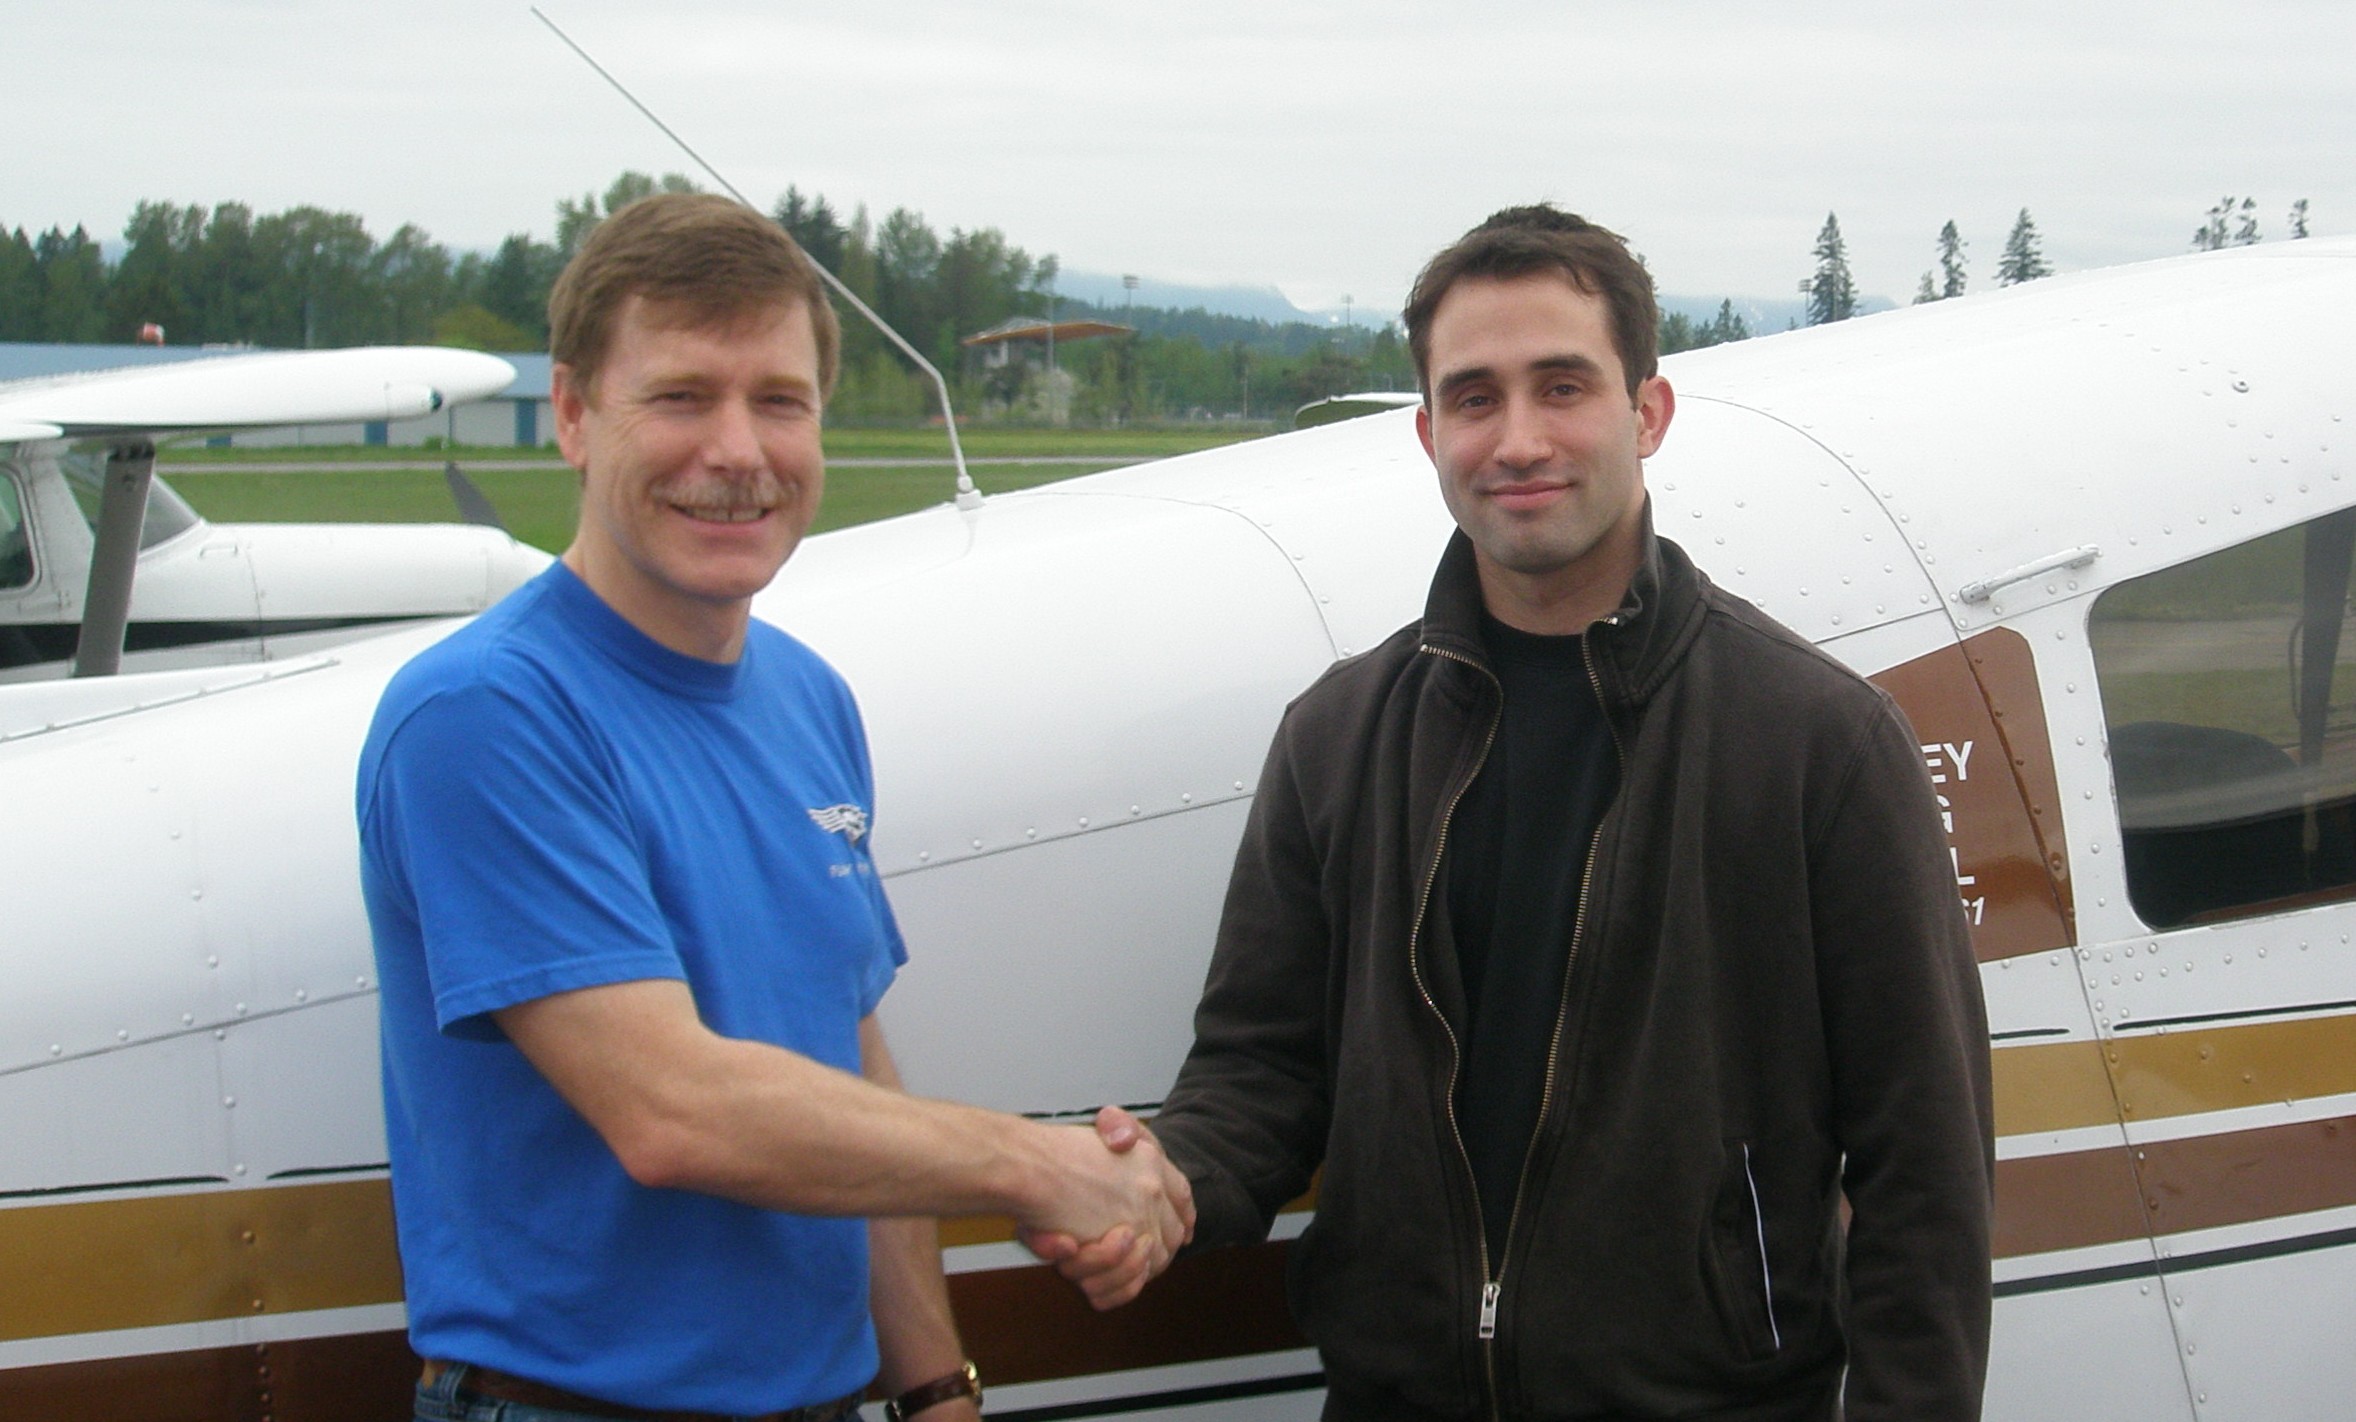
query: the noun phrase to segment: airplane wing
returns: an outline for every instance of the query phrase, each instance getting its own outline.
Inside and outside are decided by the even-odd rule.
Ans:
[[[1337,395],[1311,402],[1298,408],[1294,417],[1294,429],[1302,429],[1422,403],[1419,393],[1382,391]]]
[[[496,357],[472,351],[427,347],[365,347],[327,351],[244,353],[0,385],[0,442],[175,430],[250,428],[413,418],[452,403],[488,398],[506,388],[516,377],[512,366]]]
[[[64,432],[57,426],[45,423],[0,417],[0,445],[36,440],[60,438]]]

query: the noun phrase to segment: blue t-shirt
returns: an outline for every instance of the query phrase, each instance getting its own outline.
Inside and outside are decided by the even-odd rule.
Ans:
[[[363,886],[379,964],[387,1128],[412,1344],[421,1355],[497,1368],[614,1402],[668,1409],[754,1414],[829,1400],[863,1388],[876,1372],[864,1221],[795,1216],[631,1181],[607,1146],[499,1031],[491,1012],[558,992],[631,980],[684,979],[715,1033],[778,1045],[849,1072],[860,1070],[857,1023],[874,1009],[906,955],[867,849],[872,783],[862,728],[846,686],[814,652],[756,621],[738,663],[721,665],[676,654],[635,630],[561,563],[404,667],[385,691],[361,758],[358,783]]]

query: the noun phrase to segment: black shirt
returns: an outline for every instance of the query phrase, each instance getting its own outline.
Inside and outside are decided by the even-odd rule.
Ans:
[[[1525,1156],[1536,1127],[1594,830],[1618,785],[1617,751],[1585,665],[1582,637],[1522,633],[1483,614],[1483,636],[1503,691],[1502,720],[1484,763],[1458,805],[1449,827],[1448,908],[1467,1010],[1456,1098],[1459,1122],[1480,1199],[1492,1277],[1500,1266]]]

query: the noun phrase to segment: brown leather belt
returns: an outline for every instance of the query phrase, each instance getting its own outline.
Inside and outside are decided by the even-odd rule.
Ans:
[[[524,1405],[628,1422],[829,1422],[860,1401],[862,1394],[855,1393],[831,1402],[745,1417],[689,1411],[648,1409],[601,1400],[478,1365],[459,1365],[436,1360],[425,1360],[420,1385],[428,1388],[454,1367],[465,1367],[457,1392]]]

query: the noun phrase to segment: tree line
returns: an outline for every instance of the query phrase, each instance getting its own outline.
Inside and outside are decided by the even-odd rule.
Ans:
[[[1829,213],[1813,247],[1814,269],[1798,288],[1807,299],[1806,324],[1813,326],[1843,320],[1857,314],[1857,296],[1836,214]],[[2206,212],[2202,224],[2193,231],[2191,246],[2194,251],[2214,251],[2230,245],[2250,245],[2261,241],[2255,198],[2226,196]],[[2000,254],[1993,278],[1998,286],[2009,286],[2050,276],[2054,269],[2043,253],[2043,240],[2027,207],[2020,209]],[[1936,240],[1935,266],[1923,273],[1912,303],[1920,304],[1964,295],[1968,285],[1966,245],[1952,218],[1943,225]],[[2303,197],[2289,206],[2287,236],[2293,241],[2309,236],[2309,201]]]
[[[263,214],[244,204],[138,203],[114,260],[84,226],[33,233],[0,224],[0,341],[97,343],[142,340],[291,349],[426,342],[500,351],[544,350],[548,289],[596,223],[628,203],[657,192],[695,190],[684,175],[625,172],[603,191],[556,202],[552,237],[512,233],[490,252],[454,252],[413,223],[378,241],[359,216],[305,205]],[[994,228],[935,230],[920,213],[899,207],[875,222],[862,205],[845,215],[824,197],[789,188],[771,212],[799,243],[943,370],[961,413],[1017,419],[1044,415],[1051,400],[1081,423],[1212,417],[1280,420],[1308,401],[1357,390],[1413,388],[1412,363],[1397,328],[1271,322],[1192,309],[1112,307],[1057,296],[1055,256],[1033,256]],[[930,386],[861,320],[845,320],[843,374],[831,415],[854,422],[909,422],[934,416]],[[1131,334],[1060,344],[1051,381],[1035,359],[992,366],[965,350],[961,340],[1016,316],[1046,318],[1096,320],[1132,327]],[[1670,314],[1660,330],[1664,352],[1744,338],[1750,332],[1728,301],[1711,321]]]
[[[516,232],[489,252],[454,252],[411,223],[379,242],[358,215],[305,206],[260,215],[247,205],[141,201],[124,227],[119,256],[112,260],[84,226],[32,234],[0,224],[0,340],[91,343],[141,340],[301,349],[423,341],[505,352],[546,349],[546,297],[557,275],[596,224],[627,203],[657,192],[695,189],[683,175],[624,172],[605,191],[557,201],[552,238]],[[1282,418],[1306,401],[1362,388],[1407,388],[1413,376],[1396,331],[1271,322],[1189,311],[1100,307],[1055,296],[1056,258],[1031,255],[994,228],[938,230],[906,207],[873,221],[863,206],[844,216],[824,198],[789,189],[772,214],[803,246],[944,371],[961,412],[1019,418],[1038,409],[1026,388],[1037,362],[992,368],[960,345],[963,338],[1016,316],[1103,320],[1135,327],[1132,335],[1064,344],[1055,354],[1071,417],[1089,422],[1215,416]],[[839,419],[890,423],[934,416],[931,388],[863,320],[845,319],[843,377],[832,412]]]

